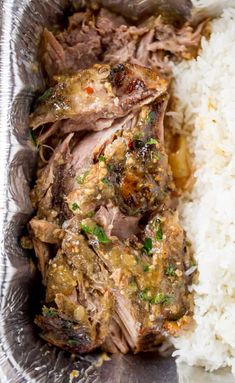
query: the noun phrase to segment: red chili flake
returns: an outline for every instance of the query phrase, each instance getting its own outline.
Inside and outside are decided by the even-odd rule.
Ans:
[[[129,141],[128,144],[129,149],[133,149],[133,141]]]
[[[94,93],[94,89],[91,87],[86,87],[85,90],[87,93],[88,94],[90,95]]]

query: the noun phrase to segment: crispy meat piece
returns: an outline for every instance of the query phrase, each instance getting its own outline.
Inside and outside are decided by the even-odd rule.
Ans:
[[[127,115],[130,111],[138,109],[139,107],[152,101],[167,91],[168,81],[157,72],[148,69],[140,66],[127,64],[114,66],[98,64],[89,69],[81,71],[72,76],[62,76],[57,78],[58,83],[54,87],[50,88],[39,98],[34,111],[30,117],[30,126],[34,129],[44,124],[54,122],[58,120],[69,119],[76,121],[77,125],[82,124],[82,126],[89,124],[89,130],[100,130],[98,122],[102,119],[102,129],[111,126],[113,120]]]
[[[76,178],[78,182],[74,185],[74,189],[68,194],[67,199],[70,208],[73,210],[73,206],[80,206],[73,213],[84,216],[91,211],[95,211],[100,208],[103,203],[107,205],[108,201],[112,201],[113,205],[118,207],[121,213],[127,216],[135,216],[140,218],[142,215],[153,209],[161,209],[163,205],[167,203],[168,193],[173,187],[171,176],[166,154],[160,140],[162,137],[162,116],[166,106],[166,102],[161,99],[158,104],[158,100],[150,106],[143,107],[137,118],[134,119],[133,124],[129,129],[126,128],[116,133],[116,138],[109,144],[107,144],[101,157],[102,160],[97,162]]]
[[[50,244],[56,244],[60,243],[63,237],[64,233],[58,226],[52,223],[45,220],[41,220],[33,217],[29,223],[30,229],[32,234],[42,242],[44,242]]]

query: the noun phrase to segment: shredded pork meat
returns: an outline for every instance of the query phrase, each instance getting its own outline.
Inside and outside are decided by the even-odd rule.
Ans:
[[[170,62],[185,59],[190,59],[196,56],[200,45],[201,36],[207,22],[203,22],[195,27],[187,23],[178,28],[164,22],[162,16],[152,17],[143,23],[136,26],[130,25],[124,18],[117,16],[102,8],[97,12],[91,11],[90,9],[85,12],[76,13],[69,18],[69,24],[67,29],[54,35],[46,29],[43,34],[43,38],[44,52],[42,58],[43,65],[51,81],[53,82],[53,76],[68,73],[76,73],[77,70],[87,68],[96,63],[104,62],[109,64],[132,63],[142,65],[159,70],[164,74],[169,76],[171,73],[171,67]]]
[[[50,86],[38,99],[30,116],[30,128],[34,132],[37,146],[45,149],[48,159],[46,164],[39,158],[36,182],[31,192],[31,198],[36,214],[28,223],[29,238],[34,247],[45,288],[44,306],[34,322],[41,328],[43,338],[52,344],[72,352],[85,353],[100,347],[109,352],[148,351],[157,349],[167,335],[176,334],[190,322],[192,317],[191,296],[187,288],[192,278],[185,273],[190,266],[191,259],[186,244],[186,235],[180,224],[174,199],[175,187],[164,144],[164,118],[168,103],[171,72],[171,62],[196,57],[205,23],[193,27],[187,23],[179,28],[166,24],[161,16],[150,18],[141,24],[132,25],[123,18],[102,9],[75,13],[70,17],[66,30],[55,33],[45,29],[42,38],[42,61]]]

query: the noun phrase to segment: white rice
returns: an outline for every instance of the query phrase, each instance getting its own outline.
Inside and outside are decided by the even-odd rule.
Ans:
[[[213,17],[218,16],[222,13],[223,9],[230,7],[234,7],[235,5],[235,0],[192,0],[192,3],[194,7],[194,13],[197,14],[204,16],[206,15],[211,16]]]
[[[191,332],[172,341],[178,350],[174,353],[180,360],[191,365],[199,365],[211,370],[230,365],[235,375],[235,9],[226,9],[221,18],[212,21],[212,34],[210,40],[202,39],[202,51],[197,59],[189,62],[183,62],[174,69],[176,78],[173,91],[178,99],[174,115],[174,122],[179,129],[185,129],[191,132],[189,142],[191,151],[195,154],[196,174],[196,180],[192,193],[181,204],[182,223],[192,244],[199,271],[199,279],[198,284],[192,287],[195,293],[195,328]]]

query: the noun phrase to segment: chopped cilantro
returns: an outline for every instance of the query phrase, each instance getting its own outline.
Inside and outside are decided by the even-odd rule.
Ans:
[[[109,243],[110,241],[110,240],[107,236],[104,231],[100,226],[96,225],[92,228],[88,226],[85,224],[81,223],[81,229],[84,233],[89,234],[96,236],[98,241],[101,243]]]
[[[69,339],[68,342],[68,344],[72,346],[76,346],[80,344],[79,340],[75,339]]]
[[[85,179],[89,173],[89,171],[86,171],[82,176],[78,176],[77,175],[76,180],[78,184],[83,184],[85,180]]]
[[[163,237],[163,232],[161,227],[160,225],[156,232],[156,238],[158,241],[162,241]]]
[[[44,316],[47,317],[54,317],[58,314],[57,313],[56,309],[52,308],[48,308],[45,306],[44,306],[42,311]]]
[[[163,237],[163,232],[162,228],[161,221],[162,220],[158,219],[156,221],[156,237],[157,241],[162,241]]]
[[[78,184],[82,184],[83,182],[83,177],[81,176],[77,176],[76,180]]]
[[[175,273],[175,268],[173,264],[169,263],[166,268],[165,273],[167,276],[173,276],[177,275]]]
[[[149,253],[152,249],[152,239],[148,237],[146,237],[144,243],[143,249],[145,253],[149,254]]]
[[[53,88],[50,88],[48,89],[39,97],[37,101],[45,101],[51,96],[53,92]]]
[[[101,155],[98,157],[98,161],[101,162],[105,162],[106,160],[104,155]]]
[[[81,229],[84,233],[88,234],[92,234],[93,232],[92,228],[91,228],[85,224],[81,223]]]
[[[72,210],[75,211],[78,209],[80,209],[79,205],[77,203],[73,203],[72,206]]]
[[[150,289],[146,288],[139,293],[139,298],[144,301],[149,301],[151,299],[148,295],[149,290]]]
[[[109,180],[105,177],[101,179],[101,182],[106,185],[110,185],[110,184]]]
[[[143,270],[144,272],[148,272],[149,270],[149,265],[145,264],[147,265],[143,265]]]
[[[106,162],[106,159],[104,155],[100,155],[98,158],[98,161],[101,162]],[[107,167],[109,171],[112,171],[113,167],[113,165],[109,164],[107,164]]]
[[[109,243],[110,241],[110,240],[107,236],[104,231],[100,226],[96,225],[95,225],[93,229],[93,235],[95,235],[100,243]]]
[[[152,124],[154,122],[156,114],[154,111],[153,111],[149,112],[149,113],[147,117],[146,121],[148,124]]]
[[[154,157],[156,160],[160,160],[161,158],[160,154],[158,153],[154,153]]]
[[[158,293],[158,294],[151,298],[151,299],[150,303],[152,304],[156,304],[167,305],[171,303],[172,299],[172,297],[168,295],[162,293]]]
[[[146,288],[139,293],[139,298],[144,301],[151,303],[149,304],[154,304],[167,305],[171,303],[173,298],[170,296],[163,293],[159,293],[154,296],[150,296],[148,287]]]
[[[146,145],[150,145],[157,144],[157,140],[153,138],[150,138],[146,143]]]

